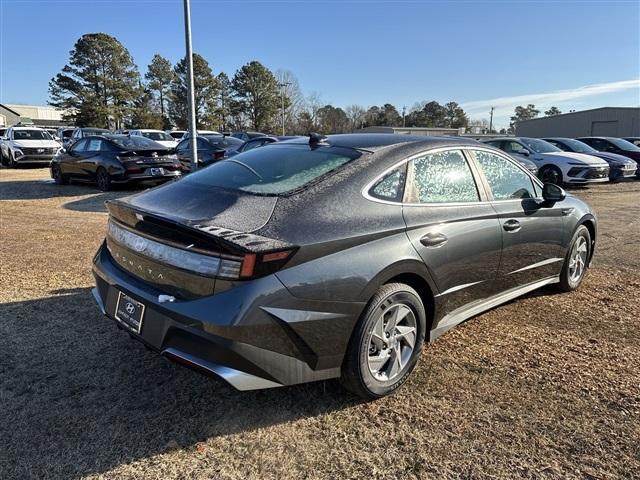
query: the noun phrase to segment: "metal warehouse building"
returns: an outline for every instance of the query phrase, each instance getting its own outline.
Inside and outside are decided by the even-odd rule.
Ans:
[[[527,137],[565,137],[598,136],[627,137],[640,136],[640,107],[604,107],[595,109],[527,120],[516,123],[516,135]]]
[[[0,126],[10,126],[26,119],[32,120],[35,125],[44,126],[64,126],[70,123],[62,120],[62,112],[54,107],[48,106],[23,105],[11,104],[0,104]]]

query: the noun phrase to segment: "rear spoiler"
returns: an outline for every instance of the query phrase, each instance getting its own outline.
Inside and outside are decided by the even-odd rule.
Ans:
[[[258,253],[266,253],[297,248],[284,241],[269,238],[251,233],[242,232],[209,224],[205,222],[191,223],[178,218],[160,217],[151,212],[130,205],[118,200],[110,200],[105,203],[111,217],[143,233],[171,243],[178,243],[187,248],[194,246],[199,250],[211,250],[211,246],[223,253],[235,254]]]

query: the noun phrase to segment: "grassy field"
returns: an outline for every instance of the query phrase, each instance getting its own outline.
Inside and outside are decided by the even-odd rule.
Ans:
[[[182,479],[501,478],[556,478],[601,479],[640,478],[640,217],[640,182],[601,185],[573,192],[591,202],[598,213],[601,231],[594,264],[579,292],[558,295],[551,289],[539,291],[471,320],[426,348],[412,378],[395,396],[366,404],[347,394],[334,381],[245,393],[170,363],[149,352],[101,316],[90,295],[92,257],[105,234],[106,216],[103,201],[129,192],[100,193],[92,187],[73,185],[62,187],[51,184],[44,169],[2,170],[0,177],[0,478]]]

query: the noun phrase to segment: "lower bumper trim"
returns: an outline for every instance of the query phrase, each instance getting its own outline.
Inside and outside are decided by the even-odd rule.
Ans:
[[[214,375],[220,377],[236,389],[241,391],[254,390],[278,387],[283,385],[278,383],[262,378],[228,367],[209,362],[173,348],[168,348],[160,352],[163,356],[175,362],[188,367],[205,374]]]

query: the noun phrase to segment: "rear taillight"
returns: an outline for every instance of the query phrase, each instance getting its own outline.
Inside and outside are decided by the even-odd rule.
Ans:
[[[213,161],[214,160],[220,160],[224,159],[225,153],[225,151],[217,151],[212,154]]]
[[[243,258],[239,274],[240,279],[246,279],[268,275],[282,268],[295,252],[295,249],[288,249],[275,252],[263,253],[257,253],[245,254]]]
[[[128,173],[142,173],[144,170],[144,168],[140,167],[139,166],[134,164],[129,164],[131,165],[127,165],[126,169]]]

